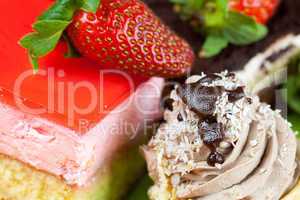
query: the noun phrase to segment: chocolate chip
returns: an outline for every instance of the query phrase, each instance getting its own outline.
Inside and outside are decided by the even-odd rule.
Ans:
[[[201,79],[200,78],[199,83],[206,83],[210,84],[214,81],[219,80],[221,80],[221,77],[215,74],[209,74],[207,75]]]
[[[223,164],[225,161],[224,156],[221,154],[215,151],[214,151],[210,153],[207,159],[207,161],[208,165],[213,166],[215,166],[215,164]]]
[[[215,121],[212,121],[206,120],[199,123],[199,127],[200,135],[204,143],[210,147],[214,147],[216,146],[223,140],[224,136],[222,124]]]
[[[179,113],[177,116],[177,120],[179,121],[183,121],[183,118],[181,114]]]
[[[247,100],[248,104],[252,104],[253,102],[253,100],[252,99],[248,97]]]
[[[219,86],[215,87],[208,87],[200,85],[201,84],[193,83],[195,84],[191,84],[185,85],[181,88],[178,89],[178,93],[180,97],[181,97],[185,104],[187,104],[191,110],[195,112],[199,115],[204,116],[213,115],[213,114],[215,110],[215,103],[224,90],[224,88]]]
[[[163,106],[166,110],[167,108],[168,110],[173,111],[173,104],[174,100],[169,98],[167,99],[163,102]]]
[[[245,97],[244,89],[243,87],[239,87],[236,89],[231,91],[227,91],[228,93],[228,98],[229,102],[233,103],[233,102],[237,101],[242,98]]]
[[[227,74],[226,77],[228,77],[234,79],[236,77],[235,73],[231,72]]]

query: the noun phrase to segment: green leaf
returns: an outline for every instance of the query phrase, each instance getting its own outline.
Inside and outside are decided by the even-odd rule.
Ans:
[[[41,20],[43,21],[38,21],[35,23],[33,25],[34,30],[38,31],[37,32],[46,36],[50,36],[57,33],[58,32],[60,32],[66,28],[70,23],[70,21],[54,20]]]
[[[223,35],[219,34],[211,34],[209,35],[208,35],[202,48],[202,50],[200,53],[200,57],[206,57],[206,58],[214,56],[220,53],[224,48],[228,46],[228,41]]]
[[[206,8],[201,12],[203,15],[204,16],[206,29],[210,29],[213,28],[217,29],[223,27],[225,19],[226,14],[227,16],[228,8],[228,0],[216,0],[212,1],[207,1],[204,7]]]
[[[37,32],[31,33],[27,35],[22,39],[21,39],[20,43],[23,47],[28,49],[30,54],[36,58],[38,58],[44,56],[55,48],[58,42],[61,37],[64,30],[68,25],[70,22],[63,21],[57,20],[47,20],[43,21],[39,21],[33,25],[33,26]]]
[[[180,4],[185,4],[186,2],[186,0],[170,0],[171,3]]]
[[[148,175],[147,175],[143,177],[143,178],[134,189],[131,193],[129,193],[128,197],[124,199],[129,200],[149,200],[147,193],[151,185],[153,185],[153,181],[150,179]]]
[[[35,75],[38,71],[38,58],[34,57],[34,56],[29,54],[29,58],[31,63],[33,67],[33,72]]]
[[[67,44],[68,48],[67,54],[66,52],[64,56],[67,58],[76,58],[80,57],[80,55],[73,45],[70,40],[66,34],[63,34],[63,37]]]
[[[287,86],[287,101],[290,108],[294,111],[300,115],[300,80],[299,76],[295,75],[296,76],[289,76],[288,79],[286,86]]]
[[[100,4],[100,0],[83,0],[83,3],[81,7],[82,9],[88,12],[96,13],[96,11],[97,11]]]
[[[216,0],[216,4],[218,8],[218,10],[224,12],[222,13],[226,13],[228,10],[228,0]]]
[[[55,49],[64,31],[67,27],[72,21],[73,16],[76,10],[80,9],[83,4],[82,0],[57,0],[48,10],[43,13],[33,25],[34,32],[28,34],[22,38],[19,42],[20,45],[28,50],[28,53],[32,64],[35,72],[38,70],[38,59],[46,55]]]
[[[82,4],[81,0],[57,0],[55,4],[52,6],[39,17],[38,20],[59,20],[70,21],[72,18],[74,13]]]
[[[267,35],[268,31],[266,27],[262,25],[257,23],[251,18],[247,16],[240,14],[236,12],[228,12],[225,23],[224,28],[224,35],[230,43],[237,45],[247,45],[262,39],[263,38]]]
[[[288,116],[288,120],[292,125],[292,129],[297,132],[298,132],[297,137],[300,138],[300,115],[293,114],[289,114]]]

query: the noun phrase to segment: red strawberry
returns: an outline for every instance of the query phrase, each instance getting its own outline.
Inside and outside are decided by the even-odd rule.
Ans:
[[[185,73],[190,68],[193,61],[193,53],[188,44],[176,35],[167,27],[154,14],[145,4],[138,0],[103,0],[96,14],[80,11],[75,16],[72,23],[68,28],[68,34],[74,45],[79,51],[83,55],[98,62],[101,66],[105,66],[129,70],[130,72],[143,74],[152,76],[155,75],[166,77],[170,77],[179,76]]]
[[[28,49],[34,65],[37,69],[37,59],[40,57],[53,50],[64,30],[67,30],[68,37],[71,41],[74,47],[83,55],[97,62],[101,66],[123,69],[133,73],[151,76],[174,77],[185,74],[190,69],[194,59],[194,54],[188,43],[179,37],[174,33],[165,25],[161,21],[146,5],[139,0],[101,0],[83,0],[58,0],[50,9],[44,13],[34,25],[36,32],[28,35],[21,40],[21,45]],[[38,41],[46,41],[43,45]]]
[[[230,0],[229,5],[231,7],[229,8],[233,10],[252,17],[258,22],[264,24],[268,22],[269,20],[274,14],[280,1],[278,0]]]
[[[267,35],[267,27],[264,26],[271,18],[274,14],[281,0],[195,0],[187,1],[169,0],[175,3],[175,11],[179,13],[184,20],[188,20],[195,29],[205,35],[206,39],[204,44],[200,53],[200,57],[210,57],[217,54],[230,44],[239,45],[246,45],[258,41]]]

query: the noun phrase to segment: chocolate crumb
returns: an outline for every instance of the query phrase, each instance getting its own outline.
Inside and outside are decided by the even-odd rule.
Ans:
[[[174,100],[170,98],[166,99],[163,103],[163,106],[164,108],[169,110],[172,111],[173,111],[173,104]]]
[[[200,134],[203,141],[205,145],[209,146],[210,148],[214,148],[223,140],[224,136],[222,124],[215,121],[212,122],[212,121],[205,120],[205,121],[200,122],[199,127]]]
[[[177,120],[180,122],[181,121],[183,121],[183,118],[180,112],[177,116]]]
[[[225,161],[224,156],[216,151],[214,151],[210,153],[207,159],[207,161],[208,165],[213,166],[215,166],[215,164],[223,164]]]
[[[239,100],[244,97],[245,97],[244,88],[242,87],[238,87],[238,88],[232,91],[228,91],[228,98],[229,102],[233,103],[234,102]]]
[[[234,79],[236,77],[235,73],[231,72],[227,74],[226,77],[228,77]]]
[[[248,104],[252,104],[253,102],[253,100],[252,99],[248,97],[246,100],[247,100]]]

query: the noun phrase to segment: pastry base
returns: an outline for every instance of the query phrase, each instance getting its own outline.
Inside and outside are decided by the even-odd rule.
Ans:
[[[127,190],[128,188],[144,170],[144,162],[139,154],[138,147],[134,147],[136,148],[125,151],[119,153],[110,164],[100,170],[92,183],[88,186],[84,188],[78,188],[67,185],[64,181],[59,178],[37,170],[32,168],[25,164],[2,155],[0,155],[0,200],[116,200],[121,198]]]
[[[300,180],[298,183],[294,188],[294,189],[289,192],[282,200],[300,200]]]

